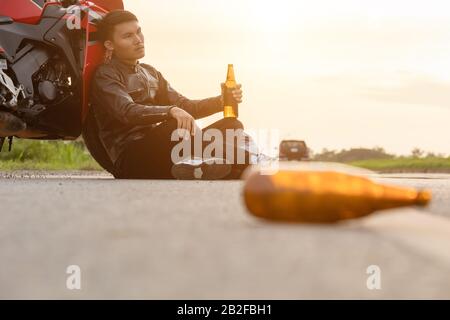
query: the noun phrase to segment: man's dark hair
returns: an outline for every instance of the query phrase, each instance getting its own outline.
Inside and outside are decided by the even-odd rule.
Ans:
[[[114,29],[115,26],[122,23],[132,21],[138,21],[137,17],[132,13],[128,11],[119,9],[118,10],[114,10],[108,13],[99,21],[97,25],[98,31],[98,36],[99,40],[103,42],[107,40],[111,40],[113,35]]]

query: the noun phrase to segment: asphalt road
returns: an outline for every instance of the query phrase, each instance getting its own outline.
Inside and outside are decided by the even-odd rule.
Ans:
[[[229,299],[380,298],[450,298],[450,175],[388,175],[377,179],[383,182],[432,189],[434,198],[431,206],[424,210],[409,208],[389,211],[349,223],[329,226],[275,224],[257,219],[247,213],[242,201],[242,181],[201,182],[191,181],[151,181],[113,180],[110,176],[86,173],[17,172],[13,174],[0,173],[0,298],[52,298],[75,299],[81,298],[194,299]],[[67,267],[74,264],[80,267],[80,290],[67,288]],[[374,265],[379,268],[377,276],[381,287],[369,290],[367,268]]]

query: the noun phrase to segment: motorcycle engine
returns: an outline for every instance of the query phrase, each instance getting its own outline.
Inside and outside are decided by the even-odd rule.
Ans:
[[[71,87],[72,83],[70,73],[68,72],[66,64],[57,56],[49,60],[46,64],[42,66],[38,73],[34,77],[33,82],[35,85],[40,99],[39,103],[46,104],[56,103],[61,100],[72,94],[71,91]]]
[[[67,66],[59,56],[48,57],[46,53],[35,49],[9,68],[6,65],[6,60],[0,59],[4,65],[0,70],[0,104],[11,110],[15,110],[19,112],[24,112],[31,107],[38,105],[48,107],[59,102],[73,94],[71,89],[72,85],[72,79]]]

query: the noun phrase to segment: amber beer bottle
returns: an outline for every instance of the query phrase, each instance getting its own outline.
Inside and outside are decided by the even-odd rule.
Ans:
[[[226,80],[222,87],[222,92],[224,100],[224,104],[223,108],[224,112],[224,118],[238,118],[238,105],[234,99],[232,94],[232,90],[236,87],[236,83],[233,64],[229,64],[227,72]]]
[[[411,188],[383,185],[364,177],[330,171],[294,171],[282,170],[273,175],[265,175],[257,171],[247,176],[244,188],[244,200],[249,211],[254,215],[266,219],[290,222],[317,223],[332,223],[344,220],[359,218],[370,214],[378,210],[389,209],[413,205],[426,206],[431,199],[431,194],[427,191],[418,191]]]

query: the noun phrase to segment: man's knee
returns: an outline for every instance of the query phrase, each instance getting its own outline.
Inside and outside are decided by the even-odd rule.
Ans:
[[[244,126],[241,121],[236,118],[224,118],[220,120],[219,119],[220,125],[218,126],[224,129],[244,129]]]
[[[236,118],[224,118],[227,119],[228,123],[227,122],[228,128],[233,129],[244,129],[244,126],[242,122]]]

